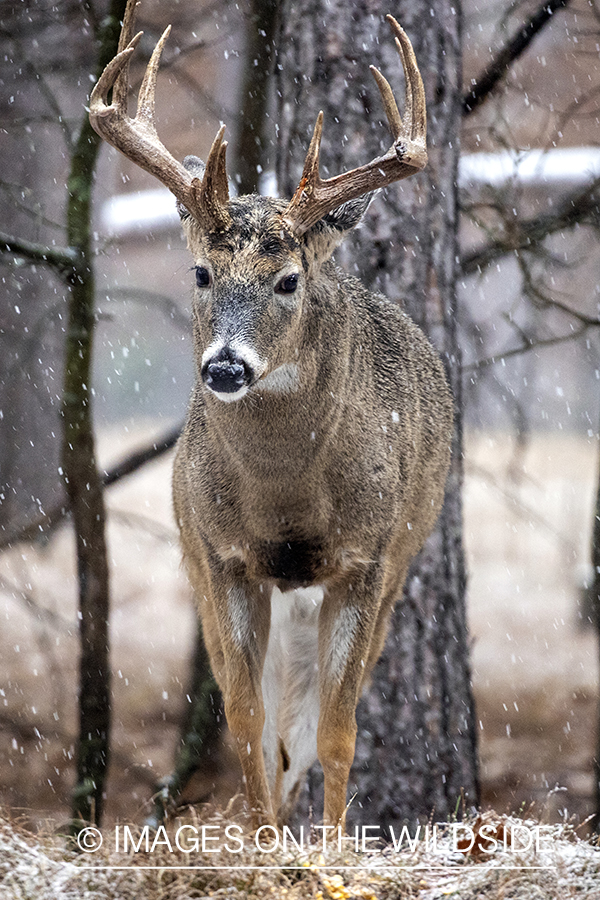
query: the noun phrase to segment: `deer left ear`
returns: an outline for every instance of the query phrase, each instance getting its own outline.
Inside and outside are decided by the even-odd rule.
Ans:
[[[369,206],[376,192],[371,192],[360,197],[346,202],[337,208],[328,213],[321,219],[319,224],[324,223],[327,227],[338,231],[344,236],[349,231],[358,225]]]
[[[313,251],[318,262],[324,262],[344,240],[348,232],[358,225],[374,197],[375,191],[346,202],[328,213],[307,231],[305,235],[305,242]]]

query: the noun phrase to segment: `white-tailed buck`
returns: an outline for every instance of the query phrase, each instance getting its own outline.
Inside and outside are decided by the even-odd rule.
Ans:
[[[100,135],[165,184],[175,195],[195,265],[193,324],[197,377],[175,462],[173,492],[184,557],[195,592],[213,669],[223,692],[228,725],[236,741],[254,823],[285,821],[307,769],[317,756],[324,770],[324,818],[328,824],[344,823],[347,784],[355,748],[355,711],[362,689],[382,649],[392,606],[400,599],[409,563],[432,529],[442,503],[452,430],[452,402],[441,364],[425,336],[400,309],[333,266],[331,253],[361,218],[375,190],[420,171],[427,163],[425,94],[411,45],[397,21],[388,16],[406,78],[404,118],[400,116],[388,81],[372,66],[393,136],[391,149],[368,164],[322,182],[318,174],[322,113],[318,118],[299,185],[290,202],[255,195],[229,198],[222,127],[205,163],[192,155],[179,164],[159,141],[154,124],[154,94],[160,55],[170,29],[166,29],[148,65],[133,120],[127,113],[128,65],[140,35],[133,36],[134,0],[129,1],[118,52],[91,95],[91,122]]]

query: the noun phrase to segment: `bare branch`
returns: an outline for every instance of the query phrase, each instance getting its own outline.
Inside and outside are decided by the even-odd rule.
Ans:
[[[573,308],[544,290],[543,279],[534,279],[532,272],[522,255],[518,256],[518,264],[523,280],[524,293],[536,307],[544,309],[553,308],[573,318],[586,328],[600,326],[600,318],[596,316],[591,316]],[[521,336],[525,342],[529,341],[529,337],[520,331]],[[512,327],[518,327],[515,322],[511,321]]]
[[[468,473],[484,481],[489,485],[502,497],[510,503],[510,508],[522,521],[535,523],[547,532],[569,552],[576,553],[576,544],[567,538],[563,532],[544,516],[539,513],[535,508],[523,500],[519,492],[506,487],[504,479],[500,478],[488,469],[469,460],[465,467]]]
[[[156,459],[174,447],[183,427],[178,425],[148,446],[132,453],[102,473],[102,483],[105,488],[110,486],[128,475],[132,474],[145,464]]]
[[[43,263],[53,269],[64,279],[69,279],[73,277],[79,263],[79,255],[74,249],[66,247],[58,248],[28,241],[0,232],[0,253],[10,253],[33,263]]]
[[[587,332],[591,326],[583,322],[579,327],[564,335],[554,336],[547,338],[529,338],[523,335],[523,343],[520,347],[516,347],[509,350],[499,352],[490,357],[484,358],[468,365],[463,366],[462,371],[464,375],[475,371],[480,371],[497,363],[515,356],[521,355],[532,350],[548,346],[553,346],[568,341],[577,339]],[[593,321],[592,325],[600,325],[600,322]]]
[[[63,231],[64,227],[63,224],[46,217],[41,211],[41,204],[38,203],[33,207],[26,204],[25,199],[34,201],[33,199],[34,191],[30,188],[23,185],[9,182],[0,179],[0,190],[4,192],[9,199],[12,206],[36,222],[36,224]]]
[[[111,467],[101,472],[101,481],[103,488],[107,488],[129,475],[135,472],[144,465],[160,457],[174,447],[183,427],[179,425],[166,433],[151,444],[128,455]],[[61,523],[70,514],[69,503],[65,502],[54,506],[23,526],[19,526],[10,531],[5,530],[0,537],[0,550],[11,547],[18,543],[35,540],[42,534],[46,535]]]
[[[527,48],[533,39],[546,25],[551,19],[555,12],[568,6],[571,0],[543,0],[542,4],[517,33],[501,50],[481,74],[475,79],[475,83],[463,98],[463,117],[467,116],[474,112],[487,98],[506,74],[510,67],[522,54]]]
[[[14,598],[18,602],[31,614],[37,619],[56,630],[65,633],[70,633],[72,628],[72,622],[63,616],[45,607],[38,602],[32,592],[22,587],[0,575],[0,590]]]
[[[584,325],[589,327],[600,326],[600,318],[598,317],[589,316],[569,306],[554,298],[548,297],[544,297],[544,301],[545,305],[557,309],[574,318]]]
[[[63,134],[67,151],[71,154],[74,144],[72,131],[57,100],[56,93],[48,84],[44,73],[38,69],[25,50],[21,41],[15,34],[8,35],[22,58],[21,67],[27,71],[37,85],[50,111],[52,121],[59,124]]]
[[[600,186],[600,178],[592,181],[588,186],[565,198],[558,209],[552,213],[545,213],[527,220],[513,223],[510,231],[506,230],[488,244],[464,254],[460,263],[462,274],[467,275],[479,272],[497,260],[519,250],[533,250],[547,237],[559,231],[568,229],[580,224],[585,224],[600,227],[600,200],[596,192]]]
[[[143,288],[114,287],[110,289],[107,299],[112,299],[152,305],[159,309],[167,319],[183,332],[188,333],[190,325],[189,318],[169,296]]]

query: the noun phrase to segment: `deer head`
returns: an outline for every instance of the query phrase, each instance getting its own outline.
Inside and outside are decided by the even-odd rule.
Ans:
[[[128,68],[141,34],[133,35],[136,0],[129,0],[116,58],[109,64],[94,89],[90,104],[90,121],[97,132],[139,166],[157,177],[174,193],[196,266],[195,342],[197,363],[204,386],[222,401],[235,401],[282,366],[294,365],[294,348],[298,347],[304,296],[321,268],[348,231],[359,222],[375,190],[416,173],[426,165],[426,118],[424,89],[411,44],[394,17],[387,16],[406,77],[405,112],[402,119],[388,81],[371,65],[381,95],[394,142],[386,153],[367,164],[324,181],[319,174],[319,157],[324,115],[319,113],[298,187],[289,203],[267,198],[230,198],[226,172],[225,126],[220,127],[205,164],[193,155],[178,163],[160,141],[155,126],[155,90],[160,58],[171,28],[166,28],[151,57],[139,93],[136,117],[127,115]]]

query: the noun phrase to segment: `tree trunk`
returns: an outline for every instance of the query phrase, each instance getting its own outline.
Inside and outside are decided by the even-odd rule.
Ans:
[[[269,88],[271,83],[278,7],[278,0],[250,0],[246,21],[246,42],[240,99],[240,113],[235,142],[233,167],[238,192],[242,195],[257,192],[261,173],[270,166],[271,149],[268,134]]]
[[[110,709],[109,616],[109,578],[105,532],[105,514],[102,482],[96,465],[91,396],[91,372],[95,308],[95,288],[91,231],[91,194],[100,141],[85,114],[72,158],[68,184],[67,229],[69,247],[75,251],[76,261],[69,287],[70,292],[65,354],[65,370],[62,409],[63,426],[62,467],[75,531],[79,590],[80,662],[79,704],[79,733],[77,750],[76,777],[72,806],[74,820],[101,822],[109,757]],[[98,34],[99,51],[97,76],[116,53],[125,0],[114,0]]]
[[[435,531],[411,569],[402,601],[396,607],[387,644],[357,715],[359,731],[353,776],[357,792],[347,820],[387,825],[434,815],[438,821],[453,813],[464,795],[468,804],[478,801],[478,774],[465,607],[465,573],[462,540],[462,406],[459,351],[456,334],[457,204],[457,171],[461,109],[461,2],[442,0],[433,7],[428,0],[403,0],[393,11],[412,41],[428,93],[429,164],[425,172],[391,188],[375,199],[361,227],[347,244],[340,261],[366,284],[402,304],[435,343],[443,358],[456,403],[453,458],[444,508]],[[379,94],[367,66],[374,63],[390,80],[397,97],[403,97],[401,66],[385,17],[390,5],[380,1],[349,5],[341,0],[284,0],[277,66],[280,137],[278,171],[280,194],[290,197],[297,184],[317,113],[322,108],[325,115],[321,170],[323,177],[344,171],[379,155],[391,142]]]
[[[599,460],[597,485],[592,532],[591,561],[593,568],[593,577],[591,593],[593,620],[596,632],[599,653],[598,658],[600,665],[600,458]],[[597,730],[596,739],[596,752],[593,763],[595,786],[595,803],[594,826],[596,832],[600,833],[600,698],[598,704],[596,726]]]

